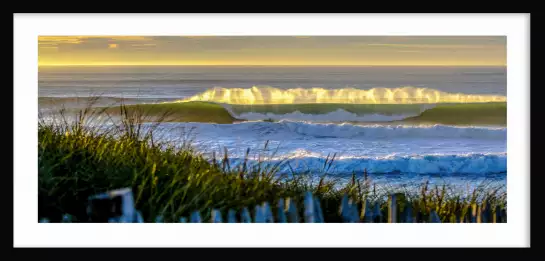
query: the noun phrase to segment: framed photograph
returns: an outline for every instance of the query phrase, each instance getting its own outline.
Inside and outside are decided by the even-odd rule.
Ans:
[[[529,17],[522,14],[493,15],[461,14],[351,14],[337,15],[253,14],[196,15],[186,14],[150,15],[19,15],[15,15],[15,84],[16,141],[15,210],[15,243],[20,245],[119,246],[322,246],[527,246],[529,242],[529,127]],[[135,223],[128,226],[102,223]]]

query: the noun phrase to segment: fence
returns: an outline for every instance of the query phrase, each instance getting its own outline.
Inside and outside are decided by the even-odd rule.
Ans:
[[[225,215],[216,209],[211,209],[209,222],[214,223],[300,223],[325,223],[319,200],[310,192],[306,192],[304,196],[304,208],[302,220],[300,217],[296,202],[290,199],[280,199],[274,215],[269,203],[265,202],[254,207],[253,218],[248,208],[243,208],[239,213],[231,208]],[[431,209],[425,221],[420,218],[422,213],[414,212],[409,203],[402,212],[398,207],[397,196],[393,194],[389,195],[387,217],[383,217],[379,203],[372,205],[365,200],[361,212],[358,208],[357,204],[346,195],[342,199],[339,212],[343,223],[381,223],[385,222],[390,223],[441,223],[441,219],[435,210]],[[121,189],[93,196],[89,198],[88,214],[91,222],[126,223],[145,223],[141,213],[135,209],[133,195],[131,189]],[[473,203],[468,215],[456,217],[456,220],[450,220],[451,223],[507,223],[507,211],[497,206],[493,211],[488,203],[482,204]],[[180,218],[178,223],[202,223],[207,221],[202,219],[200,211],[194,211],[187,217]],[[62,222],[69,223],[73,221],[70,215],[64,215]],[[164,220],[162,216],[157,216],[154,223],[162,223]],[[40,223],[48,223],[48,219],[40,219]]]

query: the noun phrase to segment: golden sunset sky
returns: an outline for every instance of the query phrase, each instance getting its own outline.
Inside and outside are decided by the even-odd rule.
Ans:
[[[38,41],[38,66],[87,65],[299,65],[303,66],[322,65],[397,65],[432,66],[436,65],[453,66],[506,66],[506,37],[501,36],[351,36],[39,36]]]

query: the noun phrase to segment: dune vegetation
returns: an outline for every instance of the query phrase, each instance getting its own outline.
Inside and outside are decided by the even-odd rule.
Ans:
[[[398,200],[401,211],[410,204],[415,212],[417,222],[428,222],[431,211],[435,211],[443,222],[467,222],[474,204],[486,204],[493,209],[506,210],[506,197],[504,189],[481,185],[466,197],[449,189],[449,184],[433,186],[425,182],[421,184],[412,184],[413,189],[376,186],[366,173],[354,173],[351,179],[342,181],[328,176],[328,170],[335,157],[331,157],[321,173],[296,173],[282,174],[278,173],[281,162],[272,164],[262,161],[254,165],[244,164],[230,167],[229,156],[226,152],[211,159],[204,156],[182,140],[175,144],[162,142],[154,136],[154,124],[149,128],[142,128],[151,115],[160,121],[178,120],[204,122],[230,123],[235,120],[219,105],[198,102],[147,106],[144,111],[137,106],[120,106],[101,110],[85,108],[68,121],[66,113],[61,112],[58,120],[40,118],[38,132],[39,218],[47,218],[53,222],[59,222],[64,214],[70,214],[80,222],[87,221],[86,206],[88,197],[95,194],[126,187],[131,188],[135,196],[136,208],[141,211],[146,222],[152,222],[157,215],[163,216],[165,222],[177,222],[180,217],[187,217],[192,211],[201,211],[204,220],[209,220],[209,210],[213,208],[225,212],[230,209],[238,211],[245,207],[252,209],[255,205],[268,201],[275,212],[275,207],[280,199],[292,198],[301,207],[304,193],[309,190],[320,199],[325,222],[341,222],[339,209],[343,195],[348,195],[361,209],[365,202],[377,204],[386,217],[388,194],[401,192]],[[119,116],[119,120],[112,120],[110,126],[100,125],[93,120],[99,114],[109,116],[113,114]],[[171,110],[175,110],[175,118],[170,114]],[[311,177],[321,177],[316,181]]]

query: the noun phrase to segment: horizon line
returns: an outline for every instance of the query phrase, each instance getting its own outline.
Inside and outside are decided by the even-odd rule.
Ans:
[[[38,67],[83,67],[112,66],[141,67],[145,66],[149,67],[156,66],[211,66],[241,67],[258,66],[266,67],[264,66],[275,67],[327,67],[325,66],[334,67],[342,67],[340,66],[349,67],[507,67],[507,65],[492,65],[488,64],[476,65],[462,65],[440,64],[426,64],[422,65],[406,64],[402,65],[390,64],[367,64],[355,65],[351,64],[343,65],[330,65],[326,64],[320,65],[274,65],[260,64],[238,65],[220,64],[216,65],[212,64],[193,64],[195,65],[187,64],[41,64],[43,65],[38,64]]]

